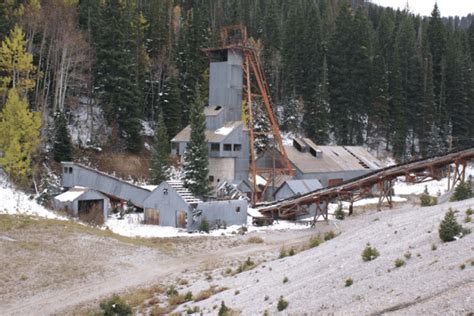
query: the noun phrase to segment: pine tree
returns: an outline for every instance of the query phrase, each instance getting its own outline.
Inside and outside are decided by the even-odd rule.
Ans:
[[[53,154],[54,160],[58,162],[65,161],[72,161],[72,150],[73,150],[71,141],[69,133],[67,126],[67,122],[66,118],[63,113],[57,112],[55,115],[55,130],[53,150]]]
[[[40,113],[33,113],[28,110],[28,105],[25,99],[19,96],[18,91],[14,88],[9,90],[6,103],[0,115],[0,151],[3,152],[3,157],[0,157],[0,164],[12,180],[21,184],[26,184],[27,180],[31,173],[31,166],[32,158],[40,143],[40,135],[39,131],[41,124]]]
[[[169,139],[175,137],[181,129],[185,126],[183,123],[183,116],[182,109],[184,106],[181,98],[180,89],[180,85],[178,79],[174,76],[169,77],[164,84],[162,95],[160,97],[159,102],[160,108],[163,114],[165,121],[166,128]]]
[[[195,196],[203,196],[208,195],[211,191],[208,178],[208,147],[205,134],[206,126],[204,111],[204,104],[200,96],[199,89],[199,85],[196,85],[195,92],[196,97],[190,109],[190,117],[191,137],[186,150],[184,157],[185,184]]]
[[[133,31],[131,17],[124,3],[118,0],[106,0],[103,5],[101,13],[100,30],[97,40],[97,60],[96,79],[102,105],[109,123],[117,123],[121,138],[125,140],[127,149],[132,152],[138,152],[143,148],[140,134],[141,126],[139,118],[141,93],[136,80],[136,74],[134,49],[135,43],[129,36]]]
[[[333,130],[335,138],[338,144],[345,145],[350,144],[352,140],[350,139],[349,134],[351,127],[352,115],[351,111],[352,105],[352,92],[351,61],[349,58],[353,52],[352,38],[353,30],[352,18],[349,6],[343,2],[336,20],[336,30],[331,39],[328,56],[330,92],[330,118],[333,123]]]
[[[303,121],[303,127],[304,127],[306,136],[312,139],[318,144],[326,144],[329,139],[329,129],[328,114],[330,106],[329,105],[329,93],[328,89],[329,85],[327,63],[325,53],[324,55],[320,81],[314,92],[314,96],[309,100],[305,102]]]
[[[33,64],[33,55],[26,51],[26,44],[25,35],[21,28],[17,24],[10,32],[8,37],[3,41],[0,50],[0,71],[3,73],[0,77],[0,91],[5,92],[10,88],[16,88],[18,93],[22,95],[34,87],[35,83],[29,76],[35,71],[35,67]]]
[[[157,185],[164,181],[168,180],[169,176],[169,163],[168,159],[170,151],[168,136],[166,131],[166,127],[164,121],[163,116],[160,111],[157,119],[154,138],[154,142],[152,150],[151,169],[150,179],[151,183]]]
[[[283,130],[288,132],[292,132],[298,134],[300,133],[300,126],[302,122],[303,103],[301,99],[298,99],[294,96],[288,99],[283,105],[283,116],[281,125]]]

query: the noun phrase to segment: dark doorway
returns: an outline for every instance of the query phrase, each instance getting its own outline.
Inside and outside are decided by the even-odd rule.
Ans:
[[[79,219],[86,222],[96,225],[102,225],[104,222],[103,209],[104,211],[104,200],[100,199],[101,200],[88,200],[78,201],[78,211]]]

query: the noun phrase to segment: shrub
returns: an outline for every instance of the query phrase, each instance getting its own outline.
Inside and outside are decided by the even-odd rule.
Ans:
[[[166,293],[168,297],[169,295],[169,297],[178,295],[178,291],[177,291],[175,286],[173,285],[172,285],[167,289]]]
[[[290,248],[288,255],[290,256],[294,256],[296,252],[294,248],[292,248],[294,247]]]
[[[213,294],[214,293],[210,290],[202,290],[204,291],[200,291],[194,298],[194,302],[198,302],[206,299],[212,296]]]
[[[334,230],[333,232],[332,230],[327,232],[324,235],[324,240],[327,241],[334,238],[335,236]]]
[[[260,237],[256,236],[252,236],[254,237],[251,237],[247,239],[247,243],[252,243],[257,244],[262,243],[265,241]]]
[[[397,258],[394,263],[396,268],[398,268],[404,265],[405,265],[405,261],[403,259]]]
[[[371,247],[369,242],[367,245],[365,249],[364,249],[362,253],[362,257],[363,261],[369,261],[373,260],[379,256],[380,255],[378,251],[375,247]]]
[[[283,246],[281,249],[280,247],[280,252],[279,257],[280,259],[288,256],[288,255],[285,248]]]
[[[185,301],[192,301],[193,299],[193,295],[191,291],[188,291],[185,295],[184,297]]]
[[[204,232],[209,233],[209,223],[207,219],[205,218],[203,218],[200,224],[199,229],[199,230]]]
[[[287,302],[289,301],[284,300],[283,296],[280,296],[279,300],[278,301],[277,307],[278,311],[282,311],[286,309],[289,303]]]
[[[439,235],[441,239],[443,242],[447,242],[455,240],[455,236],[456,236],[460,235],[462,231],[462,227],[461,225],[457,223],[455,216],[454,211],[450,209],[446,214],[439,227]]]
[[[432,244],[431,249],[433,251],[437,250],[437,246],[434,244]]]
[[[456,187],[453,194],[450,199],[450,201],[459,201],[471,198],[473,195],[471,187],[471,181],[465,182],[463,181]]]
[[[220,308],[218,312],[218,315],[221,316],[228,315],[230,311],[230,310],[225,304],[223,300],[221,303],[221,304]]]
[[[309,248],[313,248],[319,246],[321,243],[322,242],[320,238],[318,237],[320,236],[313,236],[315,237],[311,237],[309,241]]]
[[[420,203],[422,207],[426,206],[430,206],[437,205],[437,197],[434,197],[423,193],[420,197]]]
[[[464,263],[462,264],[458,267],[462,270],[466,269],[465,268],[465,264]]]
[[[334,214],[335,218],[339,220],[344,220],[345,216],[345,212],[343,210],[342,205],[339,205]]]
[[[238,232],[239,235],[244,235],[248,230],[248,228],[244,226],[240,226],[242,227],[239,227]]]
[[[132,310],[130,306],[125,302],[117,295],[115,295],[110,299],[101,303],[100,304],[100,308],[102,309],[104,316],[125,316],[132,315]]]
[[[406,251],[404,255],[404,256],[407,260],[411,258],[411,252],[410,251]]]
[[[288,281],[288,277],[285,276],[283,280],[283,283],[287,283]]]
[[[234,294],[235,295],[239,295],[240,293],[239,289],[238,291],[237,289]]]
[[[250,257],[248,257],[246,261],[239,266],[234,274],[240,273],[245,271],[253,269],[255,267],[255,263],[252,261]]]
[[[474,211],[470,208],[465,211],[466,216],[470,216],[474,214]]]
[[[350,287],[353,283],[353,282],[352,278],[349,278],[345,280],[345,287]]]
[[[466,215],[464,219],[464,222],[467,223],[471,222],[472,220],[471,216],[467,215]]]
[[[182,303],[186,302],[185,296],[181,295],[174,295],[169,297],[168,302],[169,306],[173,306],[182,304]]]

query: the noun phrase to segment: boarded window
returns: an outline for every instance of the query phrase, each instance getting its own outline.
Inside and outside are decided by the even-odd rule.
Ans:
[[[176,216],[177,222],[176,227],[181,228],[186,228],[187,224],[187,216],[186,212],[182,211],[178,211],[177,214],[177,218]]]
[[[214,182],[214,176],[210,175],[209,178],[209,182]]]
[[[145,222],[146,224],[150,224],[159,225],[160,220],[159,211],[152,208],[146,208],[145,211]]]
[[[211,143],[211,151],[215,152],[219,152],[220,150],[220,144],[218,143]]]
[[[237,207],[236,209],[236,213],[240,213],[240,207]]]
[[[234,151],[241,151],[241,149],[242,145],[240,144],[234,144]]]
[[[329,179],[328,184],[329,187],[335,186],[340,184],[344,181],[343,180],[342,178],[338,178],[336,179]]]
[[[224,151],[232,151],[232,144],[224,144]]]

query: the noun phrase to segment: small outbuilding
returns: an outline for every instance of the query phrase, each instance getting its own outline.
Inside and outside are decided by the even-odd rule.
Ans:
[[[74,187],[69,190],[53,198],[53,207],[57,210],[62,210],[74,217],[78,217],[81,219],[89,219],[98,216],[102,218],[102,222],[107,218],[110,208],[110,200],[106,195],[94,190],[82,187]]]
[[[210,227],[220,227],[228,225],[245,225],[247,220],[247,210],[248,204],[247,200],[236,200],[212,201],[204,202],[193,196],[191,192],[185,187],[181,181],[170,181],[162,183],[152,191],[148,198],[144,201],[145,211],[144,217],[145,223],[171,227],[185,228],[191,232],[199,229],[203,219],[207,220]]]
[[[301,195],[323,188],[323,186],[318,179],[303,179],[301,180],[288,180],[283,183],[275,192],[275,200],[280,200],[292,197]],[[310,217],[314,217],[316,210],[316,204],[312,204],[306,207],[306,213],[298,216],[296,219],[301,219]]]

